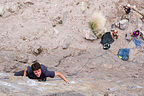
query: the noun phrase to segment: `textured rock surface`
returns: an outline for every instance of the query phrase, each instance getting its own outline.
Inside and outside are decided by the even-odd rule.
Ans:
[[[92,15],[95,12],[101,12],[106,18],[106,24],[104,28],[107,32],[111,30],[111,25],[115,22],[120,21],[122,16],[124,15],[124,10],[122,9],[122,5],[126,5],[128,3],[134,5],[141,10],[144,4],[144,0],[128,0],[130,1],[122,0],[62,0],[1,0],[0,5],[3,5],[4,7],[0,9],[0,25],[0,93],[1,96],[69,96],[135,96],[144,96],[144,69],[143,71],[144,63],[144,45],[138,48],[137,49],[133,41],[129,42],[125,40],[125,34],[133,31],[140,28],[141,31],[144,32],[143,28],[144,24],[140,22],[136,14],[133,12],[128,15],[129,19],[129,25],[127,29],[123,30],[117,29],[120,37],[116,40],[114,42],[109,50],[105,51],[102,47],[99,40],[90,41],[85,39],[85,31],[90,29],[88,25]],[[58,78],[53,79],[49,79],[45,82],[40,82],[26,78],[20,77],[14,77],[12,72],[23,70],[26,66],[31,65],[31,61],[37,60],[41,63],[47,66],[49,70],[59,71],[65,75],[71,83],[68,85]],[[117,55],[119,48],[130,48],[130,59],[127,61],[122,61]],[[35,56],[33,53],[35,46],[41,46],[43,50],[39,55]]]
[[[18,95],[25,96],[34,96],[32,95],[39,96],[104,96],[104,94],[108,94],[111,96],[115,95],[126,96],[130,95],[131,96],[136,96],[139,94],[140,96],[144,95],[144,85],[141,81],[137,81],[136,78],[132,80],[132,78],[127,78],[121,79],[116,77],[114,78],[110,78],[110,74],[107,74],[107,78],[106,76],[105,79],[102,80],[97,78],[83,78],[67,77],[72,80],[70,80],[70,84],[65,84],[62,80],[58,79],[49,79],[48,81],[44,82],[39,82],[35,80],[31,80],[27,78],[21,77],[13,77],[12,74],[10,74],[0,73],[0,94],[4,96],[20,96]]]

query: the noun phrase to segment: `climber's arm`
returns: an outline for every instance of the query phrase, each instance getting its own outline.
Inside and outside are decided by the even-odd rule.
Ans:
[[[26,77],[27,73],[26,74],[27,68],[27,66],[24,70],[24,75],[22,76]]]

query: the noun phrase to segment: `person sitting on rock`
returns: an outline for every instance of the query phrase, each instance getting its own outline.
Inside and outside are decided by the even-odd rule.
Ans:
[[[131,8],[128,6],[123,6],[125,13],[128,14],[131,12]]]
[[[118,39],[118,31],[117,30],[113,30],[112,33],[112,38],[115,39],[113,38]]]
[[[140,32],[141,31],[137,30],[133,32],[133,38],[134,36],[137,40],[139,35],[140,35]]]
[[[34,61],[32,65],[30,66],[32,67],[29,66],[25,68],[26,69],[19,72],[17,72],[13,75],[16,76],[26,76],[30,78],[31,79],[36,79],[40,81],[46,81],[46,77],[48,77],[55,78],[53,77],[58,76],[62,79],[67,83],[69,83],[69,82],[60,72],[50,71],[47,70],[47,67],[42,64],[40,64],[36,61]]]

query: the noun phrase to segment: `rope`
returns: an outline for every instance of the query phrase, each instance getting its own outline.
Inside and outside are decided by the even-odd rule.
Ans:
[[[87,62],[78,70],[74,73],[70,75],[67,76],[74,76],[72,75],[78,76],[79,73],[82,72],[83,68],[88,64],[89,64],[89,61],[93,59],[95,59],[104,55],[105,54],[107,54],[107,51],[106,53],[99,55],[94,58],[88,58]]]

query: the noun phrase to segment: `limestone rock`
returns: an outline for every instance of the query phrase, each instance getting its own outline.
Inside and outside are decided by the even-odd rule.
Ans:
[[[37,56],[38,55],[43,51],[42,47],[40,46],[35,46],[33,53],[33,54]]]
[[[62,49],[63,47],[63,49],[67,49],[68,48],[70,44],[70,40],[67,39],[63,41]]]
[[[91,30],[85,30],[85,38],[88,40],[92,40],[92,41],[96,39],[97,39],[97,38]]]
[[[2,5],[0,5],[0,16],[3,16],[4,12],[4,6]]]
[[[125,30],[128,26],[128,24],[129,20],[125,19],[124,19],[120,21],[116,23],[115,22],[115,26],[121,29],[121,30]]]

